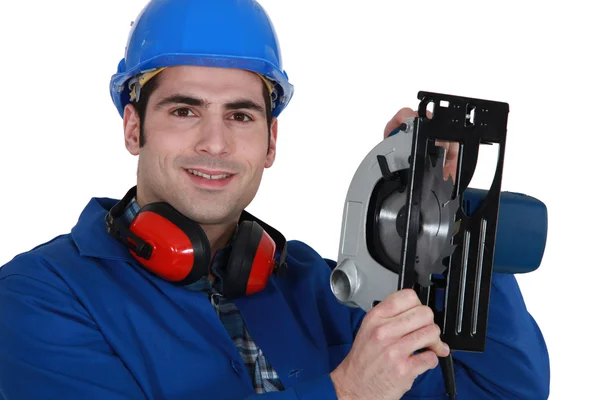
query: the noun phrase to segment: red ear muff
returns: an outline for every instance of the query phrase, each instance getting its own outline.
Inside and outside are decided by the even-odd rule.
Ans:
[[[178,285],[188,285],[208,276],[211,257],[210,243],[202,227],[179,212],[167,203],[152,203],[143,207],[128,226],[121,218],[136,195],[138,187],[134,186],[107,214],[105,218],[107,232],[127,247],[135,259],[154,275]],[[232,241],[227,264],[222,270],[223,294],[229,298],[233,298],[255,293],[265,288],[271,275],[286,272],[287,242],[284,236],[278,231],[247,212],[243,211],[239,221],[238,229]],[[278,249],[279,260],[275,259]]]
[[[232,247],[227,265],[224,270],[223,283],[223,290],[225,297],[233,298],[252,294],[262,290],[266,287],[269,278],[273,272],[275,265],[276,244],[257,222],[248,220],[240,222],[236,234],[232,242]]]
[[[134,257],[155,275],[171,282],[184,285],[194,282],[204,276],[208,276],[208,268],[210,260],[210,244],[203,230],[193,221],[189,219],[166,203],[151,203],[141,209],[130,225],[129,230],[148,244],[151,249],[151,255],[147,259],[131,251]]]

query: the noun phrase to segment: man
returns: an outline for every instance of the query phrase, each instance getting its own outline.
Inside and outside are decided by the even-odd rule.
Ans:
[[[16,257],[0,270],[0,398],[9,400],[58,398],[119,399],[253,399],[263,395],[275,399],[445,399],[445,390],[436,357],[449,354],[429,311],[409,289],[394,293],[368,313],[339,305],[330,290],[329,278],[334,262],[321,257],[305,243],[286,240],[274,229],[243,212],[257,192],[264,169],[274,164],[278,132],[277,117],[291,99],[293,89],[281,67],[277,37],[264,10],[252,0],[154,0],[143,10],[132,29],[125,56],[111,82],[112,98],[123,119],[125,145],[130,153],[139,157],[137,184],[122,200],[92,198],[72,231]],[[454,357],[459,399],[542,399],[548,397],[548,355],[540,330],[527,311],[514,277],[495,275],[493,284],[487,350],[482,354],[456,353]],[[386,126],[384,136],[415,112],[402,108]]]

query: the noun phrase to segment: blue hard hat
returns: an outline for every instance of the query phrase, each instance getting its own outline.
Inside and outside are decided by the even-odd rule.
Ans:
[[[144,72],[158,68],[179,65],[207,66],[242,69],[252,71],[273,82],[275,89],[272,95],[274,99],[273,115],[277,117],[287,105],[292,97],[294,89],[283,69],[278,38],[272,23],[264,8],[254,0],[151,0],[140,13],[131,28],[127,42],[124,58],[119,62],[117,73],[112,76],[110,83],[112,101],[123,118],[124,108],[130,101],[128,83],[130,79]]]

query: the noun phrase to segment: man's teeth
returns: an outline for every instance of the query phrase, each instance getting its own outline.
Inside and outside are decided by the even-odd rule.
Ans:
[[[226,178],[230,176],[229,174],[209,175],[203,173],[195,170],[188,169],[187,171],[192,174],[202,177],[206,179],[211,179],[215,180],[218,179],[222,179]]]

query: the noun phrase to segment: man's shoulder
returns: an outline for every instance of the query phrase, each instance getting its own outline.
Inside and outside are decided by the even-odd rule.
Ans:
[[[332,296],[330,292],[330,278],[332,271],[336,264],[333,260],[324,257],[316,250],[304,241],[298,240],[289,240],[287,246],[287,259],[286,257],[287,268],[281,277],[277,277],[277,281],[284,291],[296,292],[300,291],[305,294],[309,294],[313,295],[318,293],[325,294],[326,299]]]
[[[37,245],[31,249],[20,253],[16,255],[4,265],[0,266],[0,280],[4,279],[10,276],[17,276],[31,278],[44,283],[55,285],[57,284],[62,286],[58,266],[73,262],[74,258],[79,257],[78,252],[70,234],[61,234],[51,239]]]
[[[56,284],[66,286],[77,281],[93,279],[85,275],[95,267],[104,267],[104,260],[125,260],[128,255],[127,250],[108,235],[104,222],[107,211],[116,201],[109,198],[92,198],[81,212],[77,222],[70,231],[62,233],[45,242],[39,244],[29,250],[16,255],[4,265],[0,265],[0,279],[5,279],[10,276],[34,279],[43,283]]]
[[[324,257],[314,248],[306,242],[299,240],[289,240],[287,243],[287,255],[286,259],[289,270],[305,273],[330,274],[336,264],[334,260]]]

